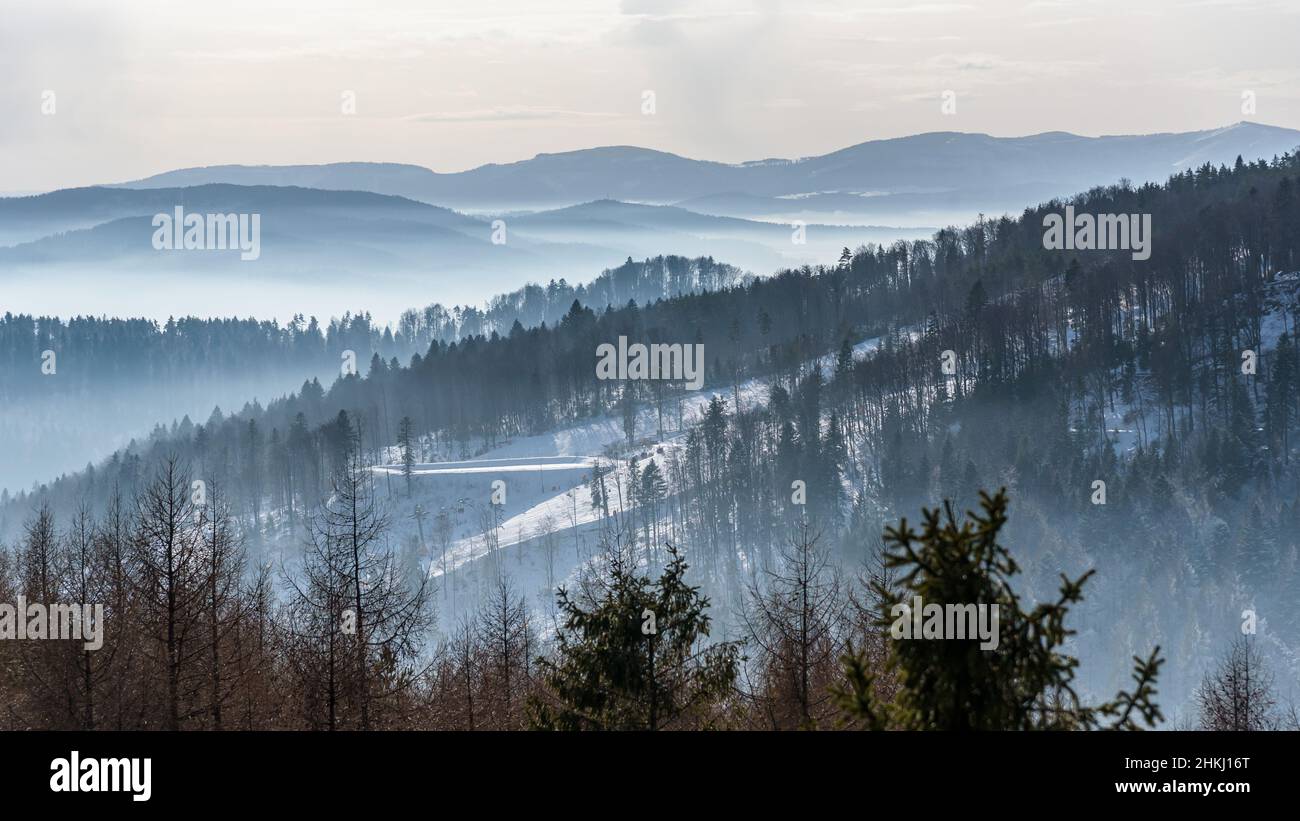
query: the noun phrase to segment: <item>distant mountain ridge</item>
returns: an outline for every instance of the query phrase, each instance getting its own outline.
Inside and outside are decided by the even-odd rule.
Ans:
[[[943,132],[865,143],[817,157],[732,164],[693,160],[657,151],[619,146],[538,156],[530,160],[441,175],[420,166],[367,163],[303,166],[220,166],[177,170],[129,184],[63,190],[35,196],[0,198],[0,277],[8,304],[34,314],[117,313],[289,316],[300,311],[330,316],[363,302],[380,317],[393,319],[413,303],[475,304],[527,282],[579,277],[635,259],[667,255],[714,258],[758,274],[836,259],[843,248],[928,237],[937,227],[969,223],[980,213],[994,217],[1119,180],[1162,180],[1182,168],[1272,157],[1300,146],[1300,132],[1248,123],[1210,131],[1125,137],[1080,137],[1059,132],[1012,138]],[[153,249],[151,218],[179,206],[188,212],[260,214],[260,257],[252,263],[230,252],[174,253]]]
[[[828,193],[929,195],[1011,188],[1049,198],[1125,177],[1137,181],[1163,181],[1169,174],[1205,163],[1231,163],[1238,154],[1248,159],[1268,158],[1300,147],[1300,131],[1243,121],[1223,128],[1193,132],[1087,137],[1057,131],[1016,138],[957,132],[935,132],[865,142],[826,154],[798,159],[770,159],[734,164],[686,158],[671,153],[630,146],[613,146],[544,154],[516,162],[485,165],[461,172],[441,173],[416,165],[358,162],[321,165],[259,166],[227,165],[181,169],[119,184],[131,188],[179,187],[211,183],[295,186],[392,194],[457,209],[496,211],[561,207],[602,199],[664,204],[722,195],[770,198],[787,198]]]
[[[130,309],[164,317],[173,313],[254,315],[286,319],[298,311],[331,317],[362,303],[388,321],[414,303],[476,304],[528,281],[579,280],[632,259],[672,255],[713,258],[761,274],[836,257],[843,247],[928,236],[932,229],[808,224],[799,228],[799,243],[790,225],[696,213],[682,208],[601,200],[550,211],[509,216],[498,233],[495,221],[395,195],[289,186],[206,183],[191,186],[141,189],[102,187],[63,190],[41,195],[0,199],[0,275],[9,308],[60,315],[115,313]],[[257,214],[260,238],[256,260],[248,261],[237,251],[179,252],[154,248],[154,215],[171,215],[177,207],[189,214]]]

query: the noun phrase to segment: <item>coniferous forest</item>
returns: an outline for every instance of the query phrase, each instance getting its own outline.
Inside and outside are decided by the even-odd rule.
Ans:
[[[80,641],[0,642],[0,728],[9,729],[1194,729],[1295,729],[1300,686],[1300,375],[1300,152],[1261,160],[1203,165],[1156,183],[1119,182],[909,241],[844,249],[838,258],[755,277],[709,257],[630,260],[579,286],[580,271],[494,299],[484,308],[415,308],[384,328],[362,311],[334,320],[56,319],[7,314],[0,325],[6,427],[43,448],[36,408],[78,405],[78,420],[115,412],[96,398],[113,391],[181,392],[222,379],[266,393],[198,415],[155,413],[151,432],[0,496],[0,601],[103,603],[103,647],[90,651]],[[977,640],[906,641],[893,634],[896,608],[914,599],[998,605],[997,650],[988,653]],[[1077,213],[1151,215],[1151,258],[1120,250],[1045,249],[1043,219],[1069,206]],[[646,344],[703,345],[703,382],[598,378],[598,350],[623,338]],[[57,373],[42,373],[42,352],[57,353]]]

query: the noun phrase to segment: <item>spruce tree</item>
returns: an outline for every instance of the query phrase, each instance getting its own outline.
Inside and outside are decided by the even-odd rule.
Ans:
[[[409,416],[404,416],[400,421],[398,443],[401,451],[402,463],[402,472],[405,482],[408,499],[412,496],[413,474],[415,459],[413,444],[413,422]]]
[[[1135,657],[1134,689],[1098,706],[1085,705],[1073,686],[1078,660],[1063,651],[1064,642],[1075,632],[1064,625],[1070,607],[1082,600],[1082,588],[1092,571],[1074,580],[1062,575],[1059,597],[1025,611],[1010,582],[1021,568],[997,539],[1007,520],[1008,498],[1004,489],[992,496],[980,492],[982,513],[972,513],[960,525],[949,502],[943,510],[925,509],[922,532],[915,531],[905,519],[885,530],[885,567],[900,572],[896,584],[873,583],[883,605],[877,627],[889,628],[917,596],[927,605],[997,605],[999,610],[997,647],[983,650],[979,639],[898,639],[890,641],[885,667],[897,680],[898,690],[892,702],[880,698],[874,685],[877,677],[862,656],[849,651],[844,658],[846,684],[835,688],[848,724],[873,729],[974,730],[1082,729],[1139,729],[1138,719],[1151,727],[1164,718],[1153,700],[1160,660],[1157,647],[1146,660]]]
[[[734,642],[704,643],[710,634],[709,599],[685,581],[687,565],[673,545],[666,544],[668,562],[657,581],[640,572],[631,552],[617,548],[609,552],[607,573],[576,596],[561,587],[556,596],[563,617],[553,657],[538,659],[546,692],[529,700],[530,724],[538,729],[587,730],[656,730],[713,727],[736,681],[740,645]]]

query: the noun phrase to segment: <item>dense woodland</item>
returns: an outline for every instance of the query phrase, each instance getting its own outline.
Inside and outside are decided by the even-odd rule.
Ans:
[[[0,489],[12,492],[92,464],[135,439],[165,437],[170,432],[160,424],[202,411],[202,422],[214,406],[256,416],[263,402],[290,394],[312,378],[330,381],[341,372],[344,353],[350,351],[361,369],[373,356],[406,362],[413,353],[425,353],[433,341],[452,342],[466,336],[507,332],[516,322],[531,327],[559,322],[575,299],[600,307],[729,287],[742,279],[738,269],[709,259],[668,256],[624,263],[575,288],[562,279],[497,296],[486,307],[433,305],[405,312],[395,326],[379,325],[367,311],[323,321],[298,315],[282,325],[274,320],[171,318],[162,324],[152,320],[85,317],[66,319],[7,314],[0,318],[0,440],[7,444],[7,459],[0,463]]]
[[[7,313],[0,319],[0,402],[52,395],[81,398],[119,386],[154,383],[174,388],[196,382],[220,379],[241,371],[271,368],[296,370],[302,374],[338,371],[341,352],[352,349],[364,361],[376,354],[387,360],[426,351],[432,341],[449,342],[465,337],[507,331],[517,322],[529,327],[558,322],[575,299],[599,307],[730,287],[742,278],[739,270],[707,258],[691,259],[669,256],[636,262],[629,258],[623,265],[603,272],[593,281],[574,287],[562,279],[544,286],[535,284],[495,297],[486,307],[433,305],[404,313],[396,327],[377,325],[369,313],[361,311],[321,323],[317,318],[298,315],[283,325],[273,320],[173,318],[161,324],[151,320],[85,317],[66,319]],[[44,351],[57,353],[57,380],[40,368]]]
[[[1038,683],[1033,711],[1004,715],[992,704],[984,726],[1126,726],[1159,720],[1146,687],[1159,676],[1162,712],[1179,724],[1236,729],[1284,726],[1300,648],[1300,485],[1297,481],[1300,374],[1294,339],[1300,312],[1300,156],[1181,173],[1163,184],[1103,186],[1072,198],[1078,213],[1151,213],[1155,232],[1151,260],[1134,262],[1127,251],[1045,251],[1041,219],[1061,202],[939,233],[932,240],[845,251],[838,263],[691,293],[595,304],[576,295],[560,319],[450,338],[440,319],[408,317],[430,343],[405,361],[374,352],[365,371],[235,414],[183,420],[86,471],[10,497],[0,507],[0,533],[6,534],[8,598],[110,602],[110,646],[92,655],[59,643],[3,647],[9,727],[703,727],[953,726],[952,715],[908,690],[908,666],[924,662],[880,638],[879,605],[906,578],[893,523],[945,498],[959,511],[980,506],[979,490],[1009,487],[1009,514],[985,497],[985,516],[1026,569],[1016,585],[1027,601],[1062,601],[1077,632],[1066,648],[1083,660],[1078,682],[1062,671]],[[683,441],[652,467],[627,458],[648,446],[633,435],[592,482],[597,503],[615,487],[632,501],[622,512],[600,511],[603,552],[560,597],[561,624],[544,628],[505,572],[474,618],[431,632],[426,606],[431,583],[382,539],[394,493],[363,470],[418,441],[422,457],[466,457],[517,436],[647,407]],[[680,385],[596,380],[595,348],[623,334],[635,340],[703,343],[711,402],[700,419],[679,418]],[[1131,656],[1147,659],[1136,691],[1088,708],[1127,680]],[[760,375],[771,380],[763,403],[744,402],[740,383]],[[1243,669],[1272,669],[1264,692],[1235,687]],[[647,608],[666,626],[648,642],[640,624]],[[1086,596],[1057,588],[1093,569]],[[209,497],[199,510],[191,502],[191,479],[206,481]],[[1242,611],[1258,615],[1259,634],[1241,639]],[[338,612],[351,608],[357,632],[340,635]],[[872,354],[854,356],[853,344],[877,337]],[[955,352],[955,372],[943,372],[943,351]],[[794,482],[806,485],[806,505],[793,501]]]

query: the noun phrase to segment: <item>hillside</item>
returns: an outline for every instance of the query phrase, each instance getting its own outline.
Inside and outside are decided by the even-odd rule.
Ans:
[[[1261,618],[1260,648],[1284,681],[1296,680],[1298,555],[1300,394],[1294,336],[1300,305],[1300,161],[1290,154],[1277,161],[1201,167],[1158,184],[1098,187],[1069,200],[1080,213],[1149,213],[1156,231],[1150,260],[1136,261],[1126,250],[1066,252],[1044,249],[1042,219],[1066,204],[1050,201],[1010,218],[939,232],[930,240],[864,248],[834,266],[792,271],[728,288],[600,312],[575,303],[558,324],[432,345],[405,365],[377,361],[367,372],[120,452],[94,470],[19,495],[0,508],[0,528],[15,540],[40,504],[63,522],[83,500],[103,511],[113,486],[128,495],[145,486],[168,454],[221,488],[253,562],[283,562],[292,577],[313,509],[362,463],[408,573],[438,583],[438,646],[448,646],[503,588],[543,639],[553,625],[553,587],[604,567],[612,539],[654,569],[668,541],[689,555],[693,579],[710,595],[718,639],[746,636],[745,606],[805,523],[845,584],[873,567],[883,526],[941,497],[972,508],[979,490],[1008,486],[1013,503],[1005,539],[1025,567],[1024,594],[1037,601],[1054,595],[1058,574],[1097,570],[1069,647],[1086,660],[1080,683],[1088,694],[1111,693],[1126,680],[1128,659],[1159,644],[1171,659],[1160,690],[1174,714],[1237,631],[1244,608]],[[688,393],[679,383],[599,380],[593,367],[597,345],[619,337],[701,343],[707,353],[705,391]],[[1244,351],[1252,351],[1258,369],[1242,371]],[[798,481],[807,490],[803,504],[790,491]]]

